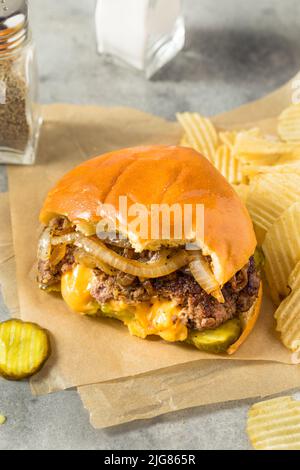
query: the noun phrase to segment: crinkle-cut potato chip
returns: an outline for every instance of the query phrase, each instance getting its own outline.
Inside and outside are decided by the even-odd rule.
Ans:
[[[243,165],[242,168],[243,174],[251,180],[251,179],[260,174],[271,173],[279,173],[281,174],[292,173],[300,175],[300,160],[289,163],[284,164],[266,165]]]
[[[300,284],[300,261],[299,261],[293,270],[289,277],[288,284],[289,286],[292,290],[297,288]]]
[[[244,184],[233,184],[232,186],[242,201],[246,204],[250,188],[248,185]]]
[[[296,265],[300,259],[300,201],[289,207],[272,226],[266,235],[262,246],[266,261],[265,264],[265,271],[273,299],[277,305],[291,292],[288,283],[289,277]],[[278,195],[278,200],[282,197]]]
[[[204,117],[197,113],[187,113],[178,113],[177,118],[179,122],[182,126],[185,132],[188,141],[190,146],[202,154],[212,162],[214,161],[215,155],[219,140],[217,132],[213,124],[210,119]]]
[[[246,132],[242,132],[237,135],[233,151],[234,156],[245,163],[258,163],[261,165],[269,165],[277,163],[277,162],[282,155],[293,154],[294,158],[296,158],[298,154],[300,157],[300,146],[298,145],[290,144],[265,138],[261,138],[250,135]]]
[[[5,424],[6,420],[6,417],[0,414],[0,426],[4,424]]]
[[[299,261],[289,277],[288,284],[291,289],[291,291],[287,298],[281,303],[275,313],[275,317],[277,324],[276,330],[280,332],[282,342],[286,347],[294,352],[300,352],[300,263]],[[293,362],[298,362],[299,360]]]
[[[286,396],[265,401],[254,404],[250,409],[248,413],[247,428],[247,433],[254,449],[259,450],[300,450],[300,402],[290,396]]]
[[[266,232],[261,228],[256,225],[254,225],[254,229],[256,237],[258,247],[262,247],[262,245],[264,241]],[[246,202],[246,207],[247,205],[247,200]]]
[[[247,200],[247,207],[255,225],[265,231],[267,232],[274,223],[286,209],[296,202],[300,201],[300,175],[291,173],[284,174],[276,173],[260,174],[251,181],[249,193]]]
[[[219,138],[221,143],[225,145],[231,150],[233,150],[238,132],[236,131],[221,131],[223,132],[219,132]]]
[[[180,142],[180,146],[185,147],[191,147],[191,145],[186,134],[184,134]]]
[[[219,132],[219,137],[220,141],[232,150],[233,150],[236,140],[237,137],[240,133],[248,135],[254,137],[259,137],[261,136],[261,132],[259,128],[252,128],[248,130],[238,131],[225,131]]]
[[[224,144],[219,146],[216,152],[214,164],[221,174],[226,178],[229,183],[233,184],[237,184],[241,183],[245,181],[242,171],[241,163],[236,159],[232,157],[230,149]]]
[[[289,107],[282,112],[278,119],[278,133],[282,140],[289,142],[300,142],[300,104],[296,104]]]
[[[295,164],[300,162],[300,155],[297,146],[297,150],[294,151],[281,156],[280,157],[276,163],[276,165],[291,164]]]
[[[247,136],[255,138],[262,138],[263,136],[262,132],[261,131],[258,127],[254,127],[256,128],[251,128],[247,130],[241,130],[236,134],[238,135],[242,134],[243,136]],[[268,137],[272,139],[272,136]]]

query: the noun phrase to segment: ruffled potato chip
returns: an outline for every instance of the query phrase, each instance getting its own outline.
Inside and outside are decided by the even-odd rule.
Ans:
[[[241,134],[250,136],[255,137],[259,137],[261,136],[261,132],[259,128],[252,128],[248,130],[238,131],[225,131],[219,132],[219,140],[233,151],[236,141],[238,135]]]
[[[231,184],[239,184],[246,181],[243,175],[241,163],[236,159],[232,155],[230,149],[224,144],[219,146],[216,152],[214,164],[219,171],[227,180]]]
[[[289,107],[283,111],[279,117],[278,122],[278,133],[282,140],[289,142],[295,142],[300,143],[300,104],[296,104]]]
[[[233,184],[232,186],[242,201],[246,204],[249,192],[250,189],[248,185],[244,184]]]
[[[226,145],[230,150],[233,150],[238,132],[236,131],[224,131],[219,133],[219,138],[222,144]]]
[[[300,259],[300,203],[295,203],[285,211],[282,215],[273,225],[267,233],[262,246],[265,257],[265,271],[273,299],[277,305],[290,293],[289,282],[289,277]]]
[[[213,124],[210,119],[204,117],[197,113],[187,113],[178,113],[177,118],[179,122],[182,126],[186,135],[187,141],[190,145],[193,148],[202,154],[212,162],[214,162],[216,150],[218,145],[219,140],[217,132]]]
[[[184,134],[180,142],[180,146],[185,147],[192,147],[190,143],[186,134]]]
[[[300,153],[300,146],[292,144],[288,144],[275,140],[264,138],[255,137],[246,132],[242,132],[237,135],[233,151],[234,156],[244,163],[264,165],[271,165],[276,163],[283,155],[293,155],[295,159]]]
[[[248,413],[247,428],[247,433],[254,449],[259,450],[300,450],[300,402],[293,399],[293,397],[287,396],[273,399],[257,403],[251,407]]]
[[[299,261],[289,277],[288,284],[291,290],[290,294],[288,296],[280,305],[275,314],[275,318],[277,322],[277,329],[280,333],[283,344],[289,349],[296,353],[300,351],[300,263]],[[293,362],[299,362],[297,359]]]
[[[258,176],[252,180],[247,200],[247,207],[254,223],[258,227],[263,231],[266,232],[270,229],[276,220],[280,217],[283,212],[296,202],[300,201],[300,175],[291,173],[286,174],[276,173],[266,173]]]
[[[300,175],[300,160],[284,164],[279,163],[275,165],[243,165],[242,168],[243,174],[251,180],[256,176],[260,174],[273,173],[279,173],[281,174],[292,173]]]

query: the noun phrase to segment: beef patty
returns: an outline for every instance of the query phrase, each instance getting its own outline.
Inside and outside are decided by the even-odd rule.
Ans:
[[[188,269],[181,269],[168,276],[154,279],[143,280],[133,276],[118,271],[115,276],[109,276],[99,269],[94,270],[95,276],[91,291],[91,295],[101,304],[114,300],[121,301],[134,305],[138,302],[150,302],[154,297],[164,300],[174,301],[181,309],[181,317],[183,321],[189,328],[200,330],[216,328],[226,321],[237,316],[242,312],[248,311],[257,298],[260,284],[260,276],[255,264],[252,256],[246,266],[242,269],[223,287],[222,291],[225,301],[222,305],[215,298],[205,292],[196,281]],[[71,269],[75,264],[74,254],[75,246],[68,246],[64,259],[56,266],[52,266],[49,261],[38,261],[38,281],[41,288],[48,288],[59,283],[62,274]],[[121,255],[130,259],[153,260],[157,257],[158,252],[146,251],[140,254],[136,253],[126,241],[123,247],[115,246],[111,247]],[[61,216],[52,220],[49,225],[53,235],[62,235],[75,229],[69,221]]]
[[[260,277],[252,257],[246,266],[240,271],[223,287],[222,292],[226,301],[222,304],[204,291],[186,268],[167,276],[155,279],[143,280],[118,271],[117,276],[110,276],[98,269],[94,270],[95,276],[91,291],[91,295],[101,304],[106,303],[112,300],[124,301],[128,304],[134,305],[138,302],[150,302],[154,297],[164,300],[174,301],[181,309],[181,317],[183,321],[189,328],[200,330],[215,328],[228,320],[249,309],[257,298],[260,282]],[[73,247],[69,246],[65,257],[55,268],[48,262],[38,261],[38,281],[42,288],[47,288],[59,283],[62,274],[71,269],[75,264]]]
[[[215,328],[230,319],[242,312],[248,311],[257,298],[260,282],[260,277],[256,269],[253,257],[248,264],[231,279],[222,289],[225,301],[223,305],[204,291],[187,270],[180,270],[168,276],[142,281],[126,274],[120,273],[116,276],[109,276],[98,270],[95,270],[96,275],[90,294],[100,303],[106,303],[112,300],[122,300],[133,305],[138,302],[149,302],[154,297],[164,300],[174,301],[182,309],[180,314],[185,324],[192,329],[202,330],[210,328]]]

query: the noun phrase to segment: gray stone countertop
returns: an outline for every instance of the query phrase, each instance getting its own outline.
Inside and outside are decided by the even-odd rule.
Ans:
[[[208,115],[219,113],[264,95],[291,78],[300,68],[300,4],[298,0],[253,0],[249,2],[238,0],[184,0],[187,29],[187,42],[185,50],[149,82],[138,73],[112,65],[97,55],[93,20],[94,0],[42,0],[31,0],[31,20],[39,57],[41,100],[45,103],[62,102],[110,106],[121,105],[135,107],[173,120],[176,111],[197,110]],[[253,400],[247,400],[187,410],[159,417],[150,421],[137,422],[106,430],[95,430],[90,426],[88,417],[75,390],[37,398],[31,396],[28,384],[6,382],[0,379],[0,412],[8,417],[7,423],[0,427],[0,449],[247,449],[249,445],[244,429],[247,410]],[[0,171],[0,191],[8,190],[4,167]],[[0,319],[8,317],[5,306],[0,301]]]

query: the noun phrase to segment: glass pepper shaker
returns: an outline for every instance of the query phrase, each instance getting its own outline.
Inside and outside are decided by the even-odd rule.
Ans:
[[[35,48],[31,38],[28,20],[28,5],[26,0],[0,0],[0,163],[15,164],[34,164],[38,140],[42,120],[39,106],[37,102],[38,82]]]

